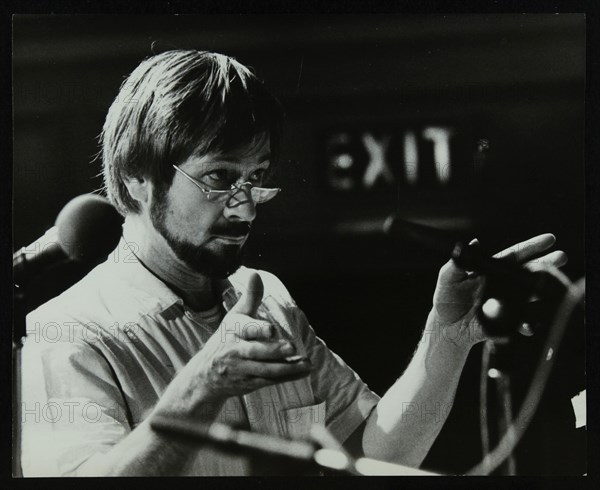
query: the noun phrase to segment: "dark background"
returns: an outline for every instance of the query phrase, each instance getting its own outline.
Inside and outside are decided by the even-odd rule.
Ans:
[[[31,242],[52,225],[59,210],[74,196],[101,188],[97,138],[108,108],[125,76],[147,55],[173,48],[207,49],[229,54],[255,69],[286,109],[284,153],[278,172],[282,195],[260,209],[246,263],[272,271],[283,280],[322,338],[381,395],[405,368],[420,336],[428,312],[438,270],[448,257],[406,240],[392,240],[378,232],[365,233],[364,220],[375,222],[393,213],[426,224],[445,227],[468,238],[476,237],[492,252],[542,232],[553,232],[571,260],[564,270],[573,279],[583,276],[584,164],[585,16],[578,14],[439,15],[378,15],[72,16],[16,16],[14,21],[13,72],[14,102],[14,249]],[[357,141],[365,132],[399,138],[408,128],[417,131],[434,124],[455,128],[460,146],[452,156],[456,171],[449,186],[436,185],[426,169],[431,148],[421,141],[423,178],[413,187],[400,179],[393,185],[335,193],[327,184],[327,137],[342,131]],[[583,329],[580,322],[569,330],[538,414],[517,452],[518,474],[580,474],[585,472],[584,432],[575,430],[570,398],[584,387]],[[463,374],[455,405],[424,466],[451,474],[467,470],[480,458],[478,423],[478,387],[480,348],[474,348]],[[537,336],[514,347],[516,406],[526,387],[541,340]],[[475,155],[479,139],[487,139],[490,148],[483,159]],[[364,166],[365,155],[356,144],[351,151]],[[341,224],[359,223],[353,231],[342,231]]]

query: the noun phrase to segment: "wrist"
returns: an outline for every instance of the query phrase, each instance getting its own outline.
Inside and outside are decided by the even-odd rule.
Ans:
[[[225,402],[227,397],[217,395],[213,393],[205,386],[201,384],[195,384],[192,386],[179,387],[176,378],[169,386],[160,399],[152,412],[168,416],[173,416],[199,422],[209,423],[215,420]]]
[[[448,321],[438,314],[434,306],[429,313],[423,335],[423,341],[432,347],[438,349],[443,349],[460,353],[468,353],[472,347],[480,341],[479,326],[475,318],[465,317],[453,322]]]

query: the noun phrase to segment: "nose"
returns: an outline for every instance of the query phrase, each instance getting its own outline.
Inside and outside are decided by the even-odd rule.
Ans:
[[[251,222],[256,218],[256,204],[251,195],[250,186],[241,186],[237,193],[230,197],[225,206],[224,211],[224,216],[228,219]]]

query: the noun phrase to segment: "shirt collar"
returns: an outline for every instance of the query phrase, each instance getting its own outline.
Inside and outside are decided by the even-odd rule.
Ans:
[[[111,273],[118,276],[139,293],[140,298],[146,306],[148,310],[163,311],[171,307],[175,304],[185,307],[183,299],[167,286],[164,282],[145,267],[134,253],[135,248],[122,236],[118,246],[108,258],[106,263]],[[239,290],[242,285],[240,280],[235,280],[239,273],[235,273],[228,278],[218,280],[214,283],[221,297],[224,308],[228,311],[235,305],[241,295]]]

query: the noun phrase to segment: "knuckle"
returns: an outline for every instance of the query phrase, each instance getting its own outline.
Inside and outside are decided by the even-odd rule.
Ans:
[[[260,331],[261,336],[268,338],[272,336],[272,326],[270,323],[266,322],[255,322],[259,331]]]
[[[278,346],[277,352],[285,355],[289,355],[294,354],[296,350],[293,344],[286,340],[281,340]]]
[[[229,371],[229,364],[226,358],[218,357],[220,358],[213,358],[211,365],[212,370],[216,372],[218,374],[222,376],[228,375]]]

